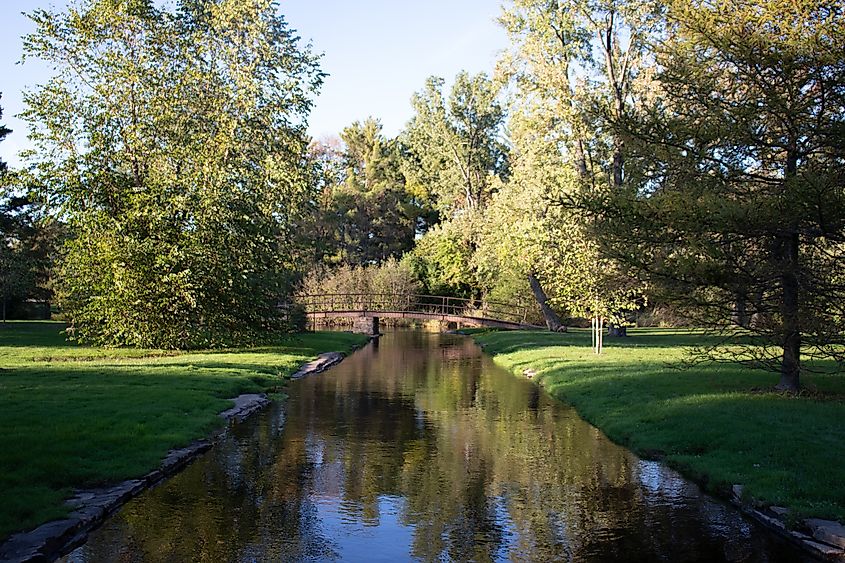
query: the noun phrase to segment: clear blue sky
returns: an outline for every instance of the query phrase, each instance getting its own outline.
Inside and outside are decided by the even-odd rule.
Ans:
[[[305,41],[312,41],[315,51],[324,53],[322,69],[329,73],[310,119],[310,133],[316,137],[335,134],[351,122],[371,116],[380,118],[388,135],[396,134],[411,116],[410,99],[414,92],[421,89],[427,76],[438,75],[450,80],[459,70],[492,72],[498,53],[506,47],[506,36],[495,20],[500,11],[501,0],[280,0],[280,10]],[[18,164],[17,152],[27,146],[25,126],[13,116],[22,110],[21,94],[23,89],[42,82],[50,73],[50,68],[31,60],[20,66],[21,37],[33,28],[20,12],[53,5],[62,8],[66,0],[0,0],[0,89],[4,123],[14,131],[0,144],[0,159],[13,164]]]

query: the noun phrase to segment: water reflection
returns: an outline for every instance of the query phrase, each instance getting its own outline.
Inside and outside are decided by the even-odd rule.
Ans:
[[[175,478],[129,503],[67,561],[276,561],[311,560],[390,561],[408,560],[629,561],[797,561],[801,557],[751,524],[730,507],[701,495],[698,489],[656,463],[641,460],[609,442],[570,409],[550,399],[533,384],[503,372],[482,355],[468,338],[398,331],[385,336],[379,346],[365,348],[329,372],[294,383],[286,406],[273,408],[255,421],[238,426],[226,441]]]

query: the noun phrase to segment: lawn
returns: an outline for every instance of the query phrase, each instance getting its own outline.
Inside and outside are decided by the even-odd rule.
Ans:
[[[746,501],[789,507],[791,520],[811,516],[845,520],[845,374],[805,375],[802,382],[810,392],[796,398],[772,392],[778,375],[731,364],[703,364],[687,369],[678,369],[689,346],[700,343],[701,335],[691,332],[639,328],[626,339],[606,339],[604,353],[599,357],[591,352],[589,331],[575,331],[565,334],[534,332],[489,332],[473,336],[498,363],[518,374],[531,367],[537,371],[536,379],[553,396],[574,406],[582,417],[603,431],[608,437],[647,458],[659,458],[705,486],[711,492],[727,495],[732,484],[743,484]]]
[[[0,326],[0,517],[0,541],[16,530],[28,529],[68,513],[62,502],[77,488],[95,487],[142,475],[156,467],[169,450],[205,436],[222,423],[217,414],[233,404],[227,399],[246,392],[259,392],[278,387],[285,376],[322,351],[347,351],[367,340],[361,335],[333,332],[308,333],[283,337],[277,345],[251,349],[181,353],[133,349],[106,349],[77,346],[66,342],[61,334],[62,324],[49,322],[16,322]]]

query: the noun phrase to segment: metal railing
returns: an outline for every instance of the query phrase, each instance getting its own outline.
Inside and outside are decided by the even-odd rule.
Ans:
[[[369,312],[417,313],[485,319],[490,319],[525,324],[529,313],[529,306],[519,303],[507,303],[492,301],[420,294],[362,293],[335,293],[333,294],[321,294],[301,295],[296,298],[296,302],[304,306],[306,314],[348,312],[352,313]]]

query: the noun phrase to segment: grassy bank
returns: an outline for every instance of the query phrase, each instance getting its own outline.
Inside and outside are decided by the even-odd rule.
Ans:
[[[521,375],[526,368],[536,369],[538,380],[553,396],[574,406],[581,416],[602,430],[608,437],[645,457],[662,459],[714,492],[726,494],[732,484],[742,484],[748,500],[788,507],[793,518],[812,516],[845,520],[845,382],[845,375],[806,375],[804,385],[812,391],[808,396],[788,397],[769,391],[777,381],[777,375],[728,364],[711,364],[680,371],[677,367],[685,355],[685,348],[696,343],[703,337],[690,332],[640,329],[625,339],[607,339],[604,355],[593,355],[587,330],[564,334],[533,332],[492,332],[473,336],[499,364]]]
[[[46,521],[67,515],[63,503],[74,488],[94,487],[142,475],[157,466],[168,450],[204,436],[222,423],[217,414],[233,404],[228,399],[244,392],[259,392],[279,386],[283,376],[323,351],[347,351],[366,340],[364,336],[342,333],[311,333],[286,337],[276,345],[262,348],[178,354],[153,350],[89,348],[68,344],[60,333],[63,324],[49,323],[9,323],[0,328],[0,499],[0,540],[16,530],[28,529]]]

